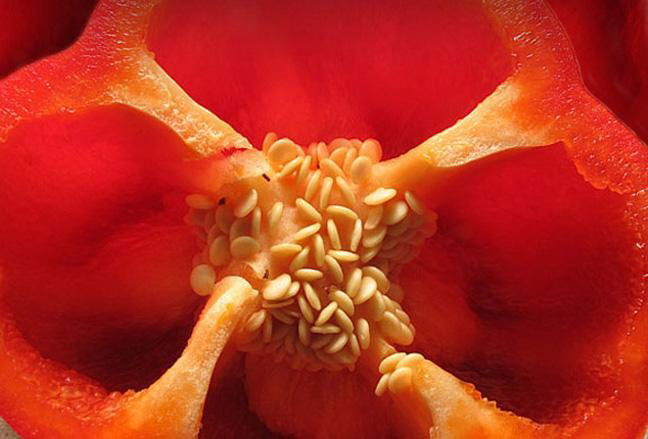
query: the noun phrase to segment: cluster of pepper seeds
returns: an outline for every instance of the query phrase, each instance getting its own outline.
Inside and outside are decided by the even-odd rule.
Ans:
[[[237,199],[235,205],[198,194],[187,196],[187,203],[191,209],[186,220],[197,226],[199,238],[205,243],[205,251],[197,256],[191,276],[191,285],[198,294],[210,294],[216,279],[218,270],[233,261],[250,261],[266,247],[269,252],[268,279],[262,289],[262,308],[250,316],[244,326],[244,335],[240,341],[242,350],[273,355],[296,369],[319,370],[353,369],[361,351],[368,348],[372,332],[379,331],[387,341],[406,346],[413,341],[414,328],[400,304],[403,298],[403,290],[390,280],[402,265],[413,258],[423,241],[436,231],[436,214],[426,210],[412,193],[399,194],[396,189],[380,187],[372,180],[372,169],[382,156],[381,146],[376,140],[336,139],[328,145],[322,142],[310,145],[306,150],[289,139],[279,139],[271,132],[264,141],[263,149],[274,171],[266,180],[284,190],[295,193],[291,203],[277,201],[263,209],[256,190],[252,189]],[[289,210],[295,212],[304,226],[287,236],[275,237],[275,230]]]

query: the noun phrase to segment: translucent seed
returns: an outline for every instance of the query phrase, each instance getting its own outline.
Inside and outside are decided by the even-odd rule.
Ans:
[[[332,354],[336,353],[342,350],[346,345],[349,339],[348,334],[344,333],[339,333],[333,340],[325,349],[325,352]]]
[[[365,350],[369,347],[370,343],[370,333],[368,321],[362,318],[356,321],[355,330],[361,349]]]
[[[328,322],[338,308],[337,302],[331,302],[320,312],[315,322],[315,326],[321,326]]]
[[[291,305],[296,301],[292,298],[288,299],[287,299],[277,302],[266,302],[262,304],[263,308],[270,309],[274,309],[283,308]]]
[[[203,225],[204,230],[207,231],[211,230],[213,226],[214,228],[215,222],[215,209],[212,209],[207,212],[204,218]]]
[[[330,343],[334,336],[331,334],[322,334],[316,336],[317,338],[311,342],[311,348],[316,351],[322,348]],[[311,333],[317,333],[312,330],[315,328],[310,328]]]
[[[412,380],[412,370],[409,368],[398,368],[390,375],[388,383],[388,387],[391,393],[400,393],[408,390],[411,388]]]
[[[378,321],[382,319],[384,315],[386,307],[385,302],[383,298],[384,296],[380,292],[376,292],[369,300],[365,302],[366,315],[374,321]]]
[[[364,227],[366,230],[370,230],[376,227],[380,224],[382,217],[384,209],[382,205],[378,205],[370,208],[368,212],[368,216],[365,222]]]
[[[289,162],[284,165],[281,170],[276,176],[279,180],[280,179],[284,178],[290,175],[298,169],[301,165],[304,160],[304,157],[300,156],[293,159]]]
[[[254,210],[257,205],[258,201],[258,193],[255,189],[251,189],[236,205],[233,212],[236,218],[242,218],[246,216]]]
[[[354,304],[359,305],[369,300],[377,291],[377,284],[375,280],[371,277],[365,276],[362,280],[359,292],[354,298]]]
[[[362,240],[362,243],[365,248],[375,247],[381,244],[385,237],[387,232],[387,226],[381,225],[377,227],[366,231]]]
[[[314,207],[307,201],[302,198],[298,198],[295,203],[299,211],[305,218],[314,222],[322,222],[322,216],[318,210]]]
[[[257,206],[254,210],[252,214],[251,231],[251,235],[253,238],[258,240],[260,236],[262,221],[262,213],[260,207]]]
[[[378,163],[382,157],[382,149],[379,142],[374,139],[366,139],[362,144],[359,149],[359,155],[369,157],[374,163]]]
[[[262,249],[258,241],[249,236],[240,236],[232,241],[230,245],[230,251],[233,257],[237,259],[245,259],[250,257],[257,253]]]
[[[357,219],[354,224],[354,226],[351,235],[350,242],[349,246],[351,251],[356,252],[362,237],[362,233],[363,227],[361,219]]]
[[[334,218],[339,219],[345,219],[351,221],[355,221],[358,217],[357,213],[351,209],[347,207],[339,205],[331,205],[326,208],[327,214]]]
[[[305,181],[306,177],[307,177],[310,170],[310,167],[312,163],[312,158],[310,155],[305,157],[301,164],[297,175],[296,184],[298,185]]]
[[[353,163],[357,157],[358,156],[358,152],[356,148],[351,147],[347,149],[342,166],[344,172],[348,175],[352,175],[352,167]]]
[[[287,258],[295,255],[302,250],[302,246],[298,244],[292,243],[280,243],[282,244],[277,244],[271,247],[270,251],[273,257],[283,258]]]
[[[301,229],[296,233],[293,236],[293,240],[298,241],[303,240],[319,232],[321,225],[317,223],[316,223],[305,227]]]
[[[277,310],[273,309],[274,310],[270,310],[271,315],[276,319],[283,323],[287,325],[292,325],[295,321],[295,319],[287,314],[281,310]]]
[[[333,179],[330,177],[325,177],[322,183],[319,202],[319,206],[321,210],[325,209],[328,204],[333,183]]]
[[[263,324],[265,320],[266,316],[266,310],[259,310],[251,315],[246,323],[245,328],[246,332],[252,333],[258,330]]]
[[[323,239],[321,235],[318,234],[314,236],[312,244],[315,262],[318,267],[322,267],[324,263],[325,250],[324,243]]]
[[[313,324],[315,320],[314,312],[312,308],[304,297],[305,296],[299,296],[297,300],[298,306],[303,317],[308,323]]]
[[[226,236],[221,235],[213,240],[209,247],[209,258],[210,262],[213,266],[218,267],[226,264],[230,260],[229,241]]]
[[[274,230],[278,224],[283,212],[284,204],[278,201],[272,207],[268,214],[268,227],[270,231]]]
[[[185,197],[186,204],[190,207],[194,209],[206,210],[214,208],[216,204],[215,202],[206,196],[201,194],[191,194]]]
[[[360,260],[365,264],[369,262],[380,252],[381,248],[381,246],[374,246],[376,247],[369,248],[362,252],[360,256]]]
[[[284,138],[274,141],[268,149],[267,155],[270,162],[277,166],[288,162],[303,153],[300,147],[291,140],[286,138]]]
[[[306,266],[310,252],[310,250],[308,247],[304,247],[295,257],[290,264],[289,269],[292,273]]]
[[[376,386],[375,390],[375,394],[376,396],[380,396],[384,395],[388,388],[388,384],[390,376],[390,374],[385,374],[387,375],[382,375]]]
[[[344,332],[352,333],[354,329],[354,326],[352,321],[346,313],[342,309],[338,308],[335,312],[334,317],[337,324]]]
[[[364,276],[369,276],[375,279],[377,283],[379,290],[383,293],[388,293],[390,286],[390,282],[384,272],[374,266],[366,266],[362,268],[362,272]]]
[[[229,230],[229,237],[230,241],[232,241],[239,237],[246,235],[248,231],[248,227],[250,224],[249,218],[236,218],[232,223]]]
[[[340,176],[341,177],[345,175],[343,171],[338,164],[329,158],[324,158],[320,163],[320,169],[325,173],[334,177]]]
[[[384,374],[392,372],[395,370],[398,363],[407,356],[407,353],[398,352],[390,355],[386,357],[380,362],[379,369],[379,373]]]
[[[396,189],[390,188],[383,188],[381,187],[369,194],[363,199],[364,203],[370,206],[375,206],[383,204],[395,197],[397,193]]]
[[[410,223],[408,219],[412,216],[406,216],[405,218],[396,224],[390,227],[388,231],[389,236],[398,237],[402,235],[408,230]],[[403,237],[403,241],[407,241],[407,238]],[[416,233],[416,230],[410,230],[414,233]]]
[[[331,246],[335,249],[341,249],[342,245],[336,223],[333,219],[327,219],[327,231],[330,243]]]
[[[343,177],[339,176],[335,180],[336,185],[339,189],[345,201],[351,205],[354,205],[356,201],[355,196],[351,188],[347,182]]]
[[[270,147],[277,139],[278,137],[276,133],[272,132],[268,132],[265,136],[262,143],[262,148],[263,152],[267,154]]]
[[[405,219],[409,211],[407,203],[403,201],[397,201],[388,204],[385,208],[382,220],[383,223],[387,225],[392,225],[396,224]]]
[[[214,219],[216,224],[222,233],[228,234],[231,226],[235,218],[231,208],[226,205],[222,205],[217,207]]]
[[[373,163],[369,157],[364,156],[360,156],[355,159],[351,165],[350,170],[350,175],[353,182],[357,184],[361,184],[367,181],[371,176]]]
[[[190,275],[190,285],[194,292],[202,296],[210,295],[212,293],[216,280],[216,274],[213,268],[210,265],[202,264],[194,267]]]
[[[330,250],[326,253],[331,256],[340,262],[344,262],[348,263],[358,261],[359,257],[356,253],[348,251],[342,250]]]
[[[304,198],[307,200],[311,200],[319,188],[320,186],[321,175],[321,171],[318,169],[312,173],[308,181],[305,192]]]
[[[360,290],[361,285],[363,276],[362,275],[362,270],[359,268],[355,268],[352,272],[347,281],[346,288],[346,292],[352,299],[356,296]]]
[[[311,333],[322,334],[336,334],[341,332],[341,330],[338,326],[331,324],[323,324],[325,325],[318,326],[314,326],[310,328]]]
[[[287,294],[292,282],[291,276],[285,273],[272,280],[266,283],[266,284],[262,291],[262,295],[264,299],[270,301],[282,299]]]
[[[423,205],[413,193],[409,191],[405,191],[405,199],[407,203],[412,210],[413,211],[419,215],[423,215],[425,211]]]
[[[295,277],[301,280],[306,281],[313,281],[321,279],[323,277],[323,273],[319,270],[308,268],[302,268],[294,272]]]
[[[264,321],[263,323],[262,336],[264,343],[269,343],[271,339],[273,326],[272,319],[270,316],[267,316]]]
[[[328,294],[331,301],[335,301],[338,305],[340,309],[350,316],[354,315],[355,307],[351,298],[344,292],[337,289]]]
[[[311,341],[311,334],[309,329],[310,327],[307,321],[301,318],[298,325],[298,334],[301,344],[305,346],[309,346]]]
[[[340,283],[344,280],[344,275],[341,267],[338,261],[330,255],[326,255],[324,259],[325,264],[329,271],[333,279],[336,283]]]
[[[320,311],[322,307],[321,302],[318,295],[310,283],[304,281],[303,286],[305,296],[307,300],[313,309],[317,311]]]

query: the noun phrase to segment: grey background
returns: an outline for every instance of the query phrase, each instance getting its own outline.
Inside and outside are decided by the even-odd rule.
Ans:
[[[8,425],[0,418],[0,439],[14,439],[18,438],[18,437]]]

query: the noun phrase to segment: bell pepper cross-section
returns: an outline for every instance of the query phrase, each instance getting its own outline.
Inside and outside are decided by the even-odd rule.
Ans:
[[[644,143],[585,88],[571,43],[553,11],[542,0],[326,1],[98,0],[80,36],[69,47],[28,64],[0,80],[0,415],[22,438],[263,438],[642,438],[648,423],[648,149]],[[7,72],[20,63],[7,60]]]

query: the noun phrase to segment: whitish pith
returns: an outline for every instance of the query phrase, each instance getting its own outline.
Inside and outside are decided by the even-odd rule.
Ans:
[[[231,196],[209,197],[199,194],[189,195],[186,200],[190,208],[187,220],[195,226],[204,251],[196,256],[190,282],[194,291],[201,295],[211,294],[216,280],[246,263],[260,277],[261,305],[245,322],[239,344],[241,350],[271,355],[296,369],[318,370],[324,368],[330,370],[353,369],[362,351],[369,347],[372,337],[381,337],[391,344],[407,345],[412,343],[415,331],[408,315],[401,307],[404,292],[397,282],[400,267],[415,257],[421,245],[436,229],[436,214],[426,209],[413,192],[399,193],[395,188],[383,187],[372,173],[373,166],[380,161],[383,151],[376,140],[336,139],[329,144],[322,142],[303,148],[287,138],[279,139],[272,132],[264,139],[263,150],[273,171],[255,181],[240,182],[227,190]],[[381,394],[387,384],[407,373],[389,370],[379,386]]]

